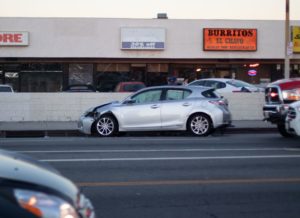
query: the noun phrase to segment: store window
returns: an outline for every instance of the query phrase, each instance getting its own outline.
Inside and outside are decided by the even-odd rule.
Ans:
[[[147,67],[147,72],[146,79],[147,77],[146,85],[149,86],[156,86],[163,85],[167,84],[167,80],[169,68],[169,65],[167,64],[148,64]]]
[[[120,81],[121,82],[130,81],[130,65],[128,64],[114,64],[110,63],[112,64],[98,64],[96,70],[95,76],[95,80],[94,82],[96,86],[96,89],[101,92],[113,92]]]
[[[204,78],[211,77],[210,71],[208,71],[202,66],[195,64],[173,64],[172,66],[171,64],[171,69],[169,75],[170,76],[175,76],[177,79],[177,84],[186,84],[191,82],[195,80],[200,78]]]
[[[69,67],[69,85],[82,84],[93,84],[93,64],[70,64]]]
[[[162,64],[130,63],[131,64],[123,63],[110,63],[112,64],[106,63],[108,64],[98,64],[95,76],[95,82],[97,90],[101,92],[113,92],[118,84],[118,83],[131,81],[142,82],[147,86],[151,86],[164,85],[167,83],[167,78],[168,74],[169,66],[168,64]]]
[[[35,63],[31,63],[29,64],[21,64],[19,72],[11,73],[6,72],[5,75],[6,82],[7,84],[9,79],[14,84],[14,88],[18,86],[18,91],[23,92],[57,92],[62,90],[63,78],[63,74],[62,65],[54,63],[53,64]]]
[[[4,82],[3,75],[4,77],[3,69],[3,65],[0,64],[0,84],[3,84]]]

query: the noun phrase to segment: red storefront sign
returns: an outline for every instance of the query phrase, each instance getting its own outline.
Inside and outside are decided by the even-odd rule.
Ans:
[[[256,51],[257,49],[257,29],[236,29],[216,28],[205,28],[204,30],[203,28],[204,51]]]
[[[29,45],[29,33],[27,32],[0,32],[0,46],[25,46]]]

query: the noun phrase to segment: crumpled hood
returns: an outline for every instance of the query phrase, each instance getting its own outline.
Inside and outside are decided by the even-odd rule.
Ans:
[[[114,106],[120,105],[120,102],[118,101],[114,101],[104,104],[94,107],[93,111],[95,111],[101,108],[111,106],[113,105]]]

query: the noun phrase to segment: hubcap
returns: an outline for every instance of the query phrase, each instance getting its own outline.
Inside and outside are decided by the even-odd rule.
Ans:
[[[112,120],[112,119],[105,117],[102,118],[101,117],[97,124],[97,131],[102,135],[107,136],[113,133],[114,129],[114,124]]]
[[[208,131],[209,127],[209,122],[205,117],[201,116],[196,116],[196,118],[195,116],[191,122],[191,129],[195,134],[200,135],[204,134]]]

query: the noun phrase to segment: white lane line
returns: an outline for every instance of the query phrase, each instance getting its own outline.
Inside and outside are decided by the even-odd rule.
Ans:
[[[216,149],[212,148],[207,148],[209,149],[142,149],[135,149],[107,150],[57,150],[53,151],[49,150],[30,150],[26,151],[26,150],[21,151],[17,151],[15,152],[28,153],[131,153],[152,152],[205,152],[226,151],[300,151],[300,149],[292,149],[294,150],[283,148],[229,148],[225,149],[219,148]]]
[[[263,155],[259,156],[223,156],[203,157],[160,157],[130,158],[100,158],[80,159],[42,159],[39,161],[46,162],[104,162],[125,161],[158,161],[179,160],[224,160],[245,159],[270,159],[291,158],[300,158],[300,155]]]
[[[30,142],[58,142],[56,141],[61,142],[67,142],[76,141],[76,140],[71,138],[65,139],[55,139],[47,137],[48,138],[34,139],[28,139],[24,138],[16,139],[0,139],[0,142],[5,143],[12,143],[27,142],[25,143]],[[48,146],[50,145],[45,145]]]
[[[139,138],[138,137],[136,138],[127,138],[131,141],[209,141],[213,140],[214,141],[218,141],[222,139],[218,137],[200,137],[196,138],[198,137],[168,137],[162,138],[158,137],[144,138],[143,137]]]

